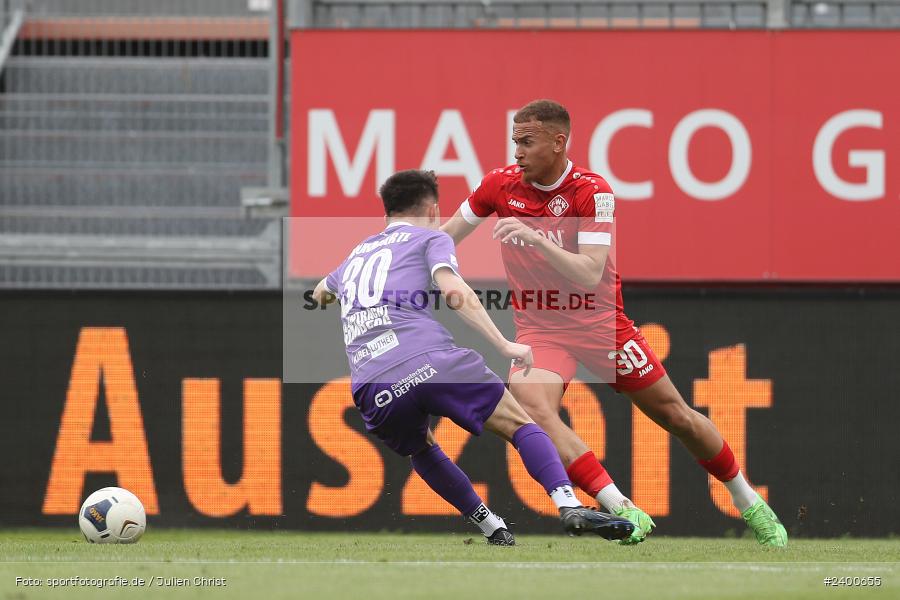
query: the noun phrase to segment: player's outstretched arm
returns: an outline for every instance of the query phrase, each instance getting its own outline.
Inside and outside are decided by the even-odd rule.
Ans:
[[[434,279],[442,293],[448,306],[455,311],[464,321],[492,344],[502,355],[515,361],[516,366],[524,368],[526,377],[533,363],[533,355],[529,346],[512,342],[506,339],[496,326],[480,302],[476,294],[464,280],[448,267],[440,267],[434,274]]]
[[[478,225],[469,223],[462,215],[461,210],[457,209],[453,216],[448,219],[441,227],[441,230],[449,235],[457,245],[474,230]]]

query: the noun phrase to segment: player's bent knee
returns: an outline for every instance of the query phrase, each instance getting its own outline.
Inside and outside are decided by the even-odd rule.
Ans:
[[[535,406],[529,407],[522,406],[530,420],[536,423],[540,426],[545,429],[559,420],[559,415],[557,412],[550,410],[543,406],[539,405]]]
[[[533,421],[508,390],[505,391],[493,413],[485,423],[487,428],[507,439],[511,439],[512,435],[520,428],[526,424],[534,422]]]
[[[510,391],[507,390],[504,394],[503,401],[507,408],[510,420],[515,424],[517,428],[529,423],[533,423],[532,419],[524,408],[517,400]]]
[[[521,383],[510,385],[510,390],[516,401],[532,416],[536,413],[546,414],[554,414],[558,413],[558,407],[552,390],[546,389],[548,387],[541,384],[534,384]]]

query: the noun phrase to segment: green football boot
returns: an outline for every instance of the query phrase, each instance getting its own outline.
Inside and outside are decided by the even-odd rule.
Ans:
[[[632,522],[635,526],[634,530],[631,535],[619,541],[619,544],[626,545],[633,545],[642,542],[655,526],[654,522],[649,515],[634,505],[620,507],[613,512],[618,516],[624,518]]]
[[[757,501],[741,515],[749,527],[754,533],[759,544],[765,546],[782,548],[787,545],[788,537],[784,527],[774,512],[760,496]]]

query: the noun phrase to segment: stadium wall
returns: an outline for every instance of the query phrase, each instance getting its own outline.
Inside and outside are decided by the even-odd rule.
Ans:
[[[0,524],[75,526],[75,515],[85,494],[104,485],[121,485],[136,492],[146,504],[152,526],[214,526],[348,531],[394,529],[470,532],[412,473],[407,460],[390,454],[363,430],[344,380],[291,386],[281,384],[281,296],[267,293],[6,293],[1,316],[4,414],[0,448],[9,460],[0,461]],[[797,289],[625,288],[626,303],[689,403],[711,415],[794,536],[880,536],[900,533],[900,444],[895,431],[900,409],[894,396],[900,382],[894,359],[900,352],[900,290],[865,288]],[[744,531],[718,483],[709,488],[706,475],[676,442],[604,386],[575,384],[565,398],[566,417],[599,454],[622,488],[653,516],[664,534],[713,535]],[[476,442],[450,422],[440,422],[435,431],[442,446],[464,468],[493,507],[524,532],[556,532],[550,502],[499,440],[486,436]],[[336,334],[336,315],[328,314],[309,339]]]

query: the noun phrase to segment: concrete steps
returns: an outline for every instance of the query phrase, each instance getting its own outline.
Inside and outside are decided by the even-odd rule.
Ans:
[[[240,188],[264,186],[267,180],[268,126],[268,68],[265,59],[195,59],[12,57],[4,73],[4,92],[0,94],[0,288],[21,287],[39,288],[212,289],[254,289],[278,287],[280,280],[280,223],[271,219],[246,218],[241,211]],[[121,2],[136,10],[150,10],[154,3]]]
[[[116,132],[178,132],[259,133],[265,135],[267,131],[268,121],[265,116],[249,117],[238,115],[169,114],[150,110],[136,111],[105,111],[101,112],[26,110],[0,110],[0,130]]]
[[[264,135],[245,133],[220,133],[204,132],[186,133],[106,132],[5,130],[0,145],[0,165],[30,167],[43,165],[54,168],[78,166],[119,168],[144,166],[155,168],[188,164],[200,166],[212,165],[246,168],[249,164],[264,169],[268,141]]]
[[[236,196],[239,188],[264,186],[266,182],[265,172],[251,164],[238,169],[192,165],[185,167],[173,167],[162,169],[136,168],[34,168],[8,167],[0,168],[0,205],[7,207],[23,207],[55,206],[88,208],[127,207],[171,208],[184,207],[230,207],[238,211]]]
[[[6,63],[5,74],[8,91],[16,93],[66,94],[150,94],[265,95],[268,91],[267,61],[256,59],[139,58],[103,58],[13,57]]]

